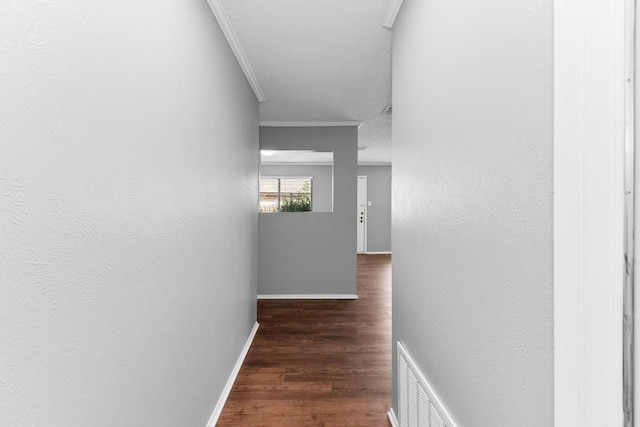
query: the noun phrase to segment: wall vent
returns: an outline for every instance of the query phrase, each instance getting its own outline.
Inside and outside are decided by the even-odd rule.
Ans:
[[[443,405],[400,342],[397,342],[398,393],[399,427],[457,427]]]

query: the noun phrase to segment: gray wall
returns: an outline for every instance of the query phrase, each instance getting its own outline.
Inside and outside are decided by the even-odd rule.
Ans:
[[[325,151],[334,151],[334,212],[259,214],[258,294],[356,294],[356,224],[354,220],[356,209],[357,143],[357,127],[261,127],[260,132],[260,150],[295,149]]]
[[[393,145],[393,338],[403,342],[461,426],[553,426],[552,157],[552,1],[531,2],[493,1],[406,0],[394,29],[393,54]]]
[[[333,201],[333,167],[328,165],[261,165],[260,170],[261,176],[275,176],[279,177],[292,176],[309,176],[313,177],[312,185],[313,203],[313,212],[331,212]]]
[[[200,0],[103,2],[7,0],[0,3],[0,40],[12,42],[0,47],[0,341],[0,424],[8,426],[205,426],[254,323],[257,270],[258,105],[206,2]]]
[[[363,175],[367,176],[367,199],[372,202],[372,206],[367,207],[367,252],[387,252],[391,250],[391,166],[379,165],[375,166],[358,166],[358,175]]]

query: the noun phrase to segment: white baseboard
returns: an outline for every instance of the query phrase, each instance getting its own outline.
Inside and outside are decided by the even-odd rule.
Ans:
[[[363,254],[368,255],[378,255],[387,254],[391,255],[393,253],[390,251],[379,251],[377,252],[366,252]]]
[[[259,299],[318,299],[330,299],[353,300],[358,299],[358,296],[355,294],[258,294],[257,297]]]
[[[258,126],[265,127],[336,127],[355,126],[360,127],[363,123],[360,121],[260,121]]]
[[[210,418],[207,427],[215,427],[225,405],[234,383],[248,352],[254,339],[259,327],[259,323],[256,322],[244,346],[229,377],[224,389]]]
[[[394,412],[393,408],[389,408],[391,409],[387,412],[388,418],[390,422],[393,427],[397,427],[399,426],[397,418]]]

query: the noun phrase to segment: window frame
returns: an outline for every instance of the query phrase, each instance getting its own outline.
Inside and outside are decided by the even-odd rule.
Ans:
[[[314,178],[313,176],[283,175],[259,175],[259,184],[258,188],[259,198],[259,204],[258,209],[259,213],[271,214],[272,213],[288,213],[286,212],[281,212],[282,195],[281,188],[281,180],[288,179],[309,180],[310,188],[310,210],[306,212],[314,212],[313,207],[313,182]],[[278,179],[278,195],[277,212],[264,212],[260,210],[260,195],[263,193],[260,190],[260,184],[263,179]],[[305,212],[288,212],[291,213],[307,213]]]

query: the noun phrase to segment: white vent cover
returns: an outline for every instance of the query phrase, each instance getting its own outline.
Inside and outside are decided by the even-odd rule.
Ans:
[[[400,342],[397,342],[398,380],[399,408],[399,427],[457,427],[438,398]]]

